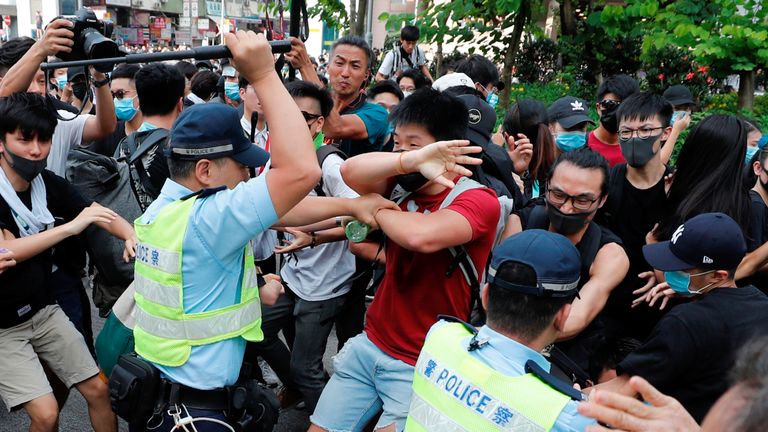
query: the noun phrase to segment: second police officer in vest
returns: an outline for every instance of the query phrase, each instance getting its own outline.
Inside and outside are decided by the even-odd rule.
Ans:
[[[220,104],[196,105],[184,111],[172,129],[168,153],[170,179],[166,181],[159,197],[135,223],[139,242],[135,275],[137,313],[134,333],[136,353],[159,369],[171,389],[162,402],[167,403],[162,430],[167,430],[185,417],[214,419],[215,423],[194,422],[198,431],[226,431],[231,429],[218,423],[227,420],[224,411],[228,406],[226,386],[234,385],[240,373],[246,342],[262,340],[260,295],[249,240],[277,222],[297,226],[349,212],[349,205],[343,209],[318,203],[295,207],[317,183],[320,172],[308,128],[301,114],[275,72],[271,49],[263,35],[241,31],[227,36],[227,44],[239,69],[257,92],[267,117],[282,119],[271,127],[271,167],[267,174],[249,180],[249,167],[263,166],[270,156],[247,139],[242,131],[237,110]],[[355,217],[368,223],[374,223],[370,207],[371,217],[356,212]],[[273,291],[269,293],[273,303],[277,294]],[[178,418],[170,419],[172,412],[179,412]]]
[[[577,291],[580,272],[580,258],[577,250],[564,236],[542,230],[527,230],[509,238],[494,250],[487,283],[482,293],[482,303],[487,312],[487,325],[477,330],[455,319],[445,319],[432,326],[417,363],[410,409],[405,431],[465,431],[488,430],[580,431],[595,422],[577,413],[577,404],[584,396],[569,384],[549,374],[551,364],[540,352],[555,341],[562,331]]]

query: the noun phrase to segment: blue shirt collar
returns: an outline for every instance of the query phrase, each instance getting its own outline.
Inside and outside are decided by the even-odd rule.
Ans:
[[[167,197],[172,200],[177,200],[194,192],[190,190],[184,186],[168,178],[164,184],[161,190],[161,195]]]
[[[543,355],[520,343],[503,335],[486,325],[478,329],[478,339],[487,339],[487,344],[482,348],[483,350],[492,349],[498,352],[505,357],[512,363],[523,365],[528,360],[533,360],[546,371],[550,371],[551,366],[549,361]]]
[[[158,129],[158,127],[146,121],[141,124],[141,125],[137,131],[138,132],[150,131],[151,130]]]

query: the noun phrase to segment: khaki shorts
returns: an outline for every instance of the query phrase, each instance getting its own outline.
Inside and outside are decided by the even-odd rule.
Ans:
[[[88,350],[83,338],[58,305],[50,305],[39,311],[28,321],[14,327],[0,330],[0,396],[8,409],[15,407],[52,392],[41,363],[42,360],[68,388],[98,374],[99,370]]]

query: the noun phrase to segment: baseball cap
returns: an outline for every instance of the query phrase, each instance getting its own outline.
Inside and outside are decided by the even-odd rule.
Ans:
[[[77,67],[72,67],[68,68],[67,73],[67,79],[70,83],[75,77],[82,75],[85,76],[85,70],[83,66],[75,66]]]
[[[574,245],[565,237],[559,234],[537,229],[523,231],[507,239],[494,249],[488,274],[488,282],[492,285],[520,293],[538,296],[567,297],[577,293],[580,276],[581,262],[580,254]],[[536,286],[528,286],[505,280],[497,276],[504,266],[511,263],[524,264],[532,268],[536,274],[537,282]]]
[[[213,67],[210,61],[206,60],[198,60],[195,64],[195,65],[198,69],[205,68],[213,71]]]
[[[183,160],[216,159],[224,157],[230,157],[242,164],[249,167],[256,167],[263,166],[269,159],[269,154],[247,139],[242,128],[237,110],[225,104],[197,104],[183,110],[171,129],[169,147],[167,151],[168,157]]]
[[[476,145],[485,145],[490,141],[492,132],[496,122],[496,112],[485,100],[475,95],[461,95],[457,97],[465,104],[469,112],[469,119],[466,137],[471,142]]]
[[[722,213],[705,213],[690,219],[676,229],[670,241],[648,244],[643,247],[643,253],[647,262],[654,268],[661,271],[673,271],[686,270],[694,268],[709,269],[735,269],[746,255],[746,243],[740,226],[730,217]]]
[[[695,103],[693,100],[692,94],[688,88],[684,85],[674,85],[666,89],[663,93],[663,97],[670,103],[675,106],[686,105],[694,105]]]
[[[594,125],[595,123],[588,115],[588,104],[585,100],[570,96],[565,96],[555,101],[550,107],[548,111],[549,122],[557,121],[563,128],[568,129],[582,123],[588,122]]]
[[[459,86],[463,86],[475,89],[474,83],[470,77],[463,73],[452,73],[443,76],[434,81],[432,88],[441,92],[449,88]]]

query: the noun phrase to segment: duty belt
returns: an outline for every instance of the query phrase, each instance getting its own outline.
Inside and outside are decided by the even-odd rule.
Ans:
[[[189,408],[208,410],[226,410],[230,409],[230,392],[225,388],[221,388],[206,390],[197,389],[162,379],[161,392],[163,400],[171,405],[176,404],[185,406]]]

